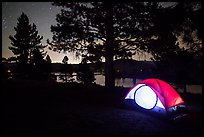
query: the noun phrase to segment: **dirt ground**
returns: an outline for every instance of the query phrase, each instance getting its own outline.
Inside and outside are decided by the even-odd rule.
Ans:
[[[3,134],[6,135],[158,135],[200,135],[203,133],[202,116],[202,95],[181,95],[186,103],[189,110],[188,116],[179,121],[172,121],[146,113],[140,111],[127,109],[123,105],[123,99],[128,90],[128,89],[117,88],[116,91],[112,92],[106,91],[104,87],[96,86],[89,87],[78,84],[69,84],[65,85],[53,83],[30,81],[9,81],[1,80],[3,106]]]

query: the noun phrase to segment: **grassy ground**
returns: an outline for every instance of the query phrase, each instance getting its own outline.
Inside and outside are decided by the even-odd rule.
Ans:
[[[3,135],[30,135],[32,134],[37,135],[41,134],[72,135],[112,135],[159,134],[181,134],[192,135],[201,134],[203,129],[202,125],[202,95],[192,95],[194,94],[181,95],[186,103],[190,113],[186,118],[178,122],[173,122],[138,111],[125,109],[123,105],[123,100],[129,89],[121,88],[116,88],[113,92],[105,90],[105,88],[100,86],[85,86],[80,84],[74,83],[67,84],[38,81],[8,80],[1,80],[3,108]]]

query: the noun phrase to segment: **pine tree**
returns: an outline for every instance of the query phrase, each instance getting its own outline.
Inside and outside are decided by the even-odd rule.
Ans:
[[[61,13],[57,15],[57,25],[50,27],[54,35],[52,41],[48,42],[53,49],[57,51],[75,51],[85,59],[94,63],[102,60],[103,56],[105,59],[105,85],[108,87],[114,87],[114,77],[113,60],[119,58],[130,58],[139,51],[152,53],[154,59],[173,63],[170,68],[175,65],[173,60],[179,59],[179,54],[183,53],[185,59],[186,54],[179,46],[177,39],[184,32],[187,34],[191,34],[192,30],[197,31],[198,39],[201,35],[200,29],[203,23],[199,23],[199,17],[201,17],[201,10],[196,10],[195,6],[198,3],[177,3],[176,5],[165,8],[159,5],[159,2],[128,2],[124,3],[116,2],[55,2],[53,5],[62,7]],[[198,45],[191,41],[192,37],[186,39],[191,42],[193,48],[198,48],[198,54],[200,55],[202,47],[199,40]],[[182,66],[182,60],[180,60],[180,66]],[[190,35],[184,35],[185,37]],[[195,27],[196,23],[198,26]]]
[[[16,34],[13,36],[10,35],[9,38],[12,42],[10,47],[8,48],[15,54],[13,55],[17,55],[17,56],[19,63],[26,64],[28,63],[28,58],[30,50],[34,46],[30,43],[31,41],[31,33],[32,27],[29,23],[29,20],[27,16],[23,12],[20,17],[18,19],[17,27],[14,27]]]
[[[48,46],[46,46],[42,45],[41,40],[44,38],[38,34],[37,28],[35,24],[33,22],[31,33],[31,39],[30,44],[31,44],[33,48],[30,49],[30,64],[36,65],[40,64],[44,62],[44,58],[47,52],[44,51],[44,48]]]
[[[66,56],[65,55],[62,61],[63,64],[61,66],[61,72],[64,74],[60,76],[60,79],[64,81],[62,82],[68,83],[66,82],[71,82],[75,79],[72,78],[73,69],[71,64],[68,64],[68,62],[69,58]]]
[[[48,80],[52,80],[56,81],[56,77],[53,73],[52,75],[52,61],[49,55],[47,53],[46,59],[45,57],[44,69],[45,77],[46,75]]]
[[[68,64],[68,62],[69,58],[66,56],[65,55],[62,61],[63,64]]]
[[[114,80],[114,69],[113,62],[114,58],[119,58],[124,57],[131,58],[136,52],[134,51],[138,50],[146,44],[146,41],[150,39],[150,37],[148,34],[148,28],[151,27],[151,23],[148,10],[149,6],[143,2],[129,2],[125,3],[109,2],[55,2],[53,5],[62,7],[61,13],[57,15],[57,20],[58,24],[55,26],[51,26],[51,30],[54,35],[52,41],[48,41],[49,44],[54,51],[59,51],[63,50],[68,51],[75,51],[83,57],[94,63],[102,60],[102,58],[105,58],[105,86],[109,88],[113,88],[115,83]]]
[[[35,24],[31,25],[29,22],[29,20],[26,14],[22,13],[20,17],[18,18],[17,27],[14,27],[16,34],[13,36],[10,35],[9,38],[11,41],[11,46],[9,46],[9,48],[17,57],[18,64],[17,67],[17,72],[21,74],[20,75],[28,77],[27,76],[31,74],[32,74],[33,69],[36,69],[33,71],[37,72],[42,69],[42,64],[44,61],[43,59],[46,53],[45,51],[44,53],[44,49],[46,46],[41,45],[41,39],[42,41],[43,37],[39,35]]]
[[[48,63],[52,63],[52,61],[49,55],[47,55],[45,59],[46,62]]]
[[[152,19],[155,25],[149,30],[155,36],[155,40],[150,43],[147,48],[147,51],[153,55],[153,60],[157,62],[157,66],[161,69],[162,73],[162,79],[176,82],[182,84],[187,84],[197,81],[201,81],[201,68],[199,68],[199,64],[201,64],[201,59],[202,55],[201,51],[202,47],[202,39],[200,38],[201,32],[201,22],[197,22],[201,16],[201,7],[200,2],[179,2],[174,5],[166,8],[152,9]],[[187,46],[181,48],[178,42],[178,36],[184,45],[185,44]]]
[[[77,80],[82,83],[86,85],[93,84],[95,80],[94,74],[90,69],[89,65],[85,62],[83,62],[79,64],[79,69],[77,73]]]

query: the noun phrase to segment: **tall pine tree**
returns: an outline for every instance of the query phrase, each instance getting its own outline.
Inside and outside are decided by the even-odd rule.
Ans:
[[[41,40],[44,38],[38,34],[37,28],[35,24],[33,22],[31,34],[31,39],[30,44],[31,44],[33,48],[30,49],[30,64],[36,65],[41,63],[44,62],[44,58],[47,52],[44,51],[44,49],[46,46],[47,45],[43,45],[41,42]]]
[[[128,2],[124,3],[116,2],[55,2],[53,5],[62,7],[61,13],[57,15],[57,25],[50,27],[54,35],[52,41],[48,42],[53,49],[57,51],[75,51],[82,55],[82,58],[86,58],[90,61],[94,62],[101,61],[103,56],[105,59],[105,85],[108,87],[114,87],[114,81],[113,60],[117,58],[130,58],[138,51],[146,51],[152,53],[155,60],[160,60],[165,62],[169,61],[173,64],[169,68],[177,66],[173,60],[175,60],[182,59],[178,63],[181,67],[182,60],[187,60],[192,57],[179,47],[179,43],[177,41],[180,35],[187,29],[188,32],[189,22],[193,28],[198,23],[198,28],[202,28],[197,17],[200,17],[200,10],[195,10],[197,5],[198,4],[184,3],[179,3],[175,6],[165,7],[160,6],[160,3],[156,2]],[[194,8],[187,8],[190,6],[194,5]],[[179,55],[185,55],[181,59]],[[196,23],[191,24],[192,21]]]
[[[173,5],[168,7],[164,7],[152,9],[151,16],[154,23],[154,27],[151,27],[150,32],[154,35],[155,39],[147,45],[147,51],[153,54],[153,60],[158,61],[157,64],[159,68],[163,71],[162,75],[162,79],[168,80],[183,84],[198,83],[201,81],[201,67],[200,67],[202,55],[201,48],[202,50],[202,40],[200,36],[201,34],[201,22],[203,21],[198,21],[201,17],[202,6],[200,2],[178,2]],[[183,47],[180,45],[183,44]]]
[[[72,82],[74,80],[72,75],[73,71],[72,65],[70,64],[68,64],[68,62],[69,58],[66,56],[65,55],[62,61],[61,67],[61,71],[62,75],[60,77],[61,80],[66,83],[68,82]]]
[[[18,18],[17,27],[14,27],[16,34],[13,36],[10,35],[9,38],[11,41],[11,46],[9,46],[9,48],[17,57],[18,64],[17,66],[17,70],[20,74],[25,76],[26,75],[28,76],[32,71],[33,65],[36,66],[40,65],[43,61],[43,59],[46,53],[45,54],[44,49],[46,46],[41,45],[41,39],[42,41],[43,37],[39,35],[35,24],[31,25],[29,22],[29,20],[26,14],[22,13],[20,17]]]
[[[64,50],[67,51],[75,51],[80,54],[83,58],[87,58],[94,63],[102,60],[102,58],[105,58],[105,86],[109,88],[113,88],[115,83],[114,80],[114,69],[113,62],[114,58],[119,58],[126,57],[130,58],[137,52],[134,52],[138,50],[143,47],[147,40],[151,38],[147,32],[149,28],[152,24],[150,18],[148,10],[151,6],[144,2],[129,2],[125,3],[107,2],[54,2],[53,5],[62,7],[61,13],[57,15],[57,22],[58,22],[56,26],[51,26],[51,30],[54,35],[52,41],[48,41],[48,42],[53,50],[58,51]]]
[[[29,62],[28,59],[30,50],[34,47],[33,46],[30,42],[31,42],[31,33],[32,27],[29,23],[29,20],[27,16],[23,12],[20,17],[18,19],[17,27],[14,27],[14,29],[16,32],[17,33],[13,36],[10,35],[9,38],[11,41],[11,45],[9,48],[14,54],[15,55],[17,56],[19,63],[23,64],[27,64]]]

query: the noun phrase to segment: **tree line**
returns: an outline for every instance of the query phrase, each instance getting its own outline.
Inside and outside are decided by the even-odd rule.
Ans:
[[[159,60],[160,64],[157,64],[161,71],[166,72],[166,76],[159,76],[167,80],[172,70],[174,75],[178,76],[175,80],[182,83],[188,83],[194,74],[199,79],[201,79],[201,70],[202,44],[202,22],[198,19],[202,17],[202,2],[178,2],[172,6],[164,7],[158,2],[79,2],[54,2],[53,6],[59,6],[62,8],[61,13],[57,14],[57,25],[52,25],[51,30],[53,33],[53,37],[51,41],[48,40],[49,45],[53,50],[60,51],[74,51],[78,53],[77,55],[81,55],[84,61],[89,61],[94,63],[99,62],[105,57],[105,84],[109,89],[114,87],[114,68],[113,63],[114,59],[123,58],[130,58],[138,52],[150,52],[153,56],[152,60]],[[188,45],[184,48],[181,48],[177,38],[181,38],[181,43]]]
[[[110,89],[114,87],[115,82],[114,81],[115,75],[113,63],[114,59],[130,59],[139,52],[150,52],[153,56],[152,60],[159,62],[157,65],[160,70],[166,74],[158,77],[165,79],[168,79],[170,74],[177,75],[177,81],[183,83],[187,83],[194,74],[201,80],[202,36],[202,21],[200,21],[202,14],[202,2],[178,2],[171,6],[166,7],[162,6],[160,2],[86,2],[53,2],[52,6],[58,6],[62,8],[61,13],[57,14],[56,18],[57,24],[51,26],[51,32],[53,32],[53,36],[51,40],[47,40],[49,49],[55,51],[62,51],[75,52],[77,57],[81,55],[82,59],[81,64],[81,75],[85,78],[91,78],[87,66],[87,62],[100,63],[105,58],[105,86]],[[17,28],[15,26],[16,35],[9,37],[12,42],[9,48],[17,57],[18,65],[18,71],[24,74],[29,67],[34,68],[37,74],[42,75],[41,70],[48,71],[50,67],[46,67],[49,61],[49,56],[44,59],[46,54],[43,49],[47,47],[41,44],[42,37],[38,35],[35,24],[30,25],[27,16],[23,13],[18,20]],[[180,47],[181,43],[185,44],[185,47]],[[66,58],[63,63],[66,64]]]

